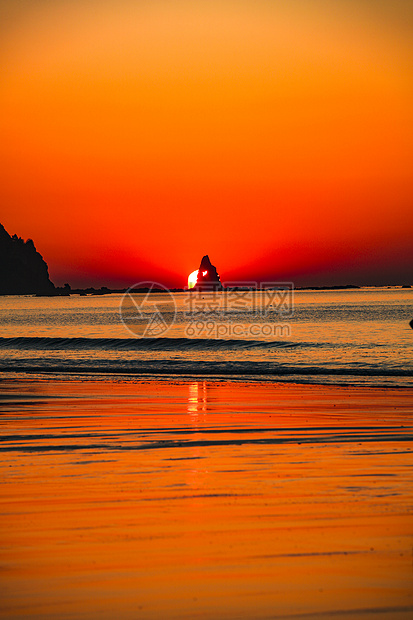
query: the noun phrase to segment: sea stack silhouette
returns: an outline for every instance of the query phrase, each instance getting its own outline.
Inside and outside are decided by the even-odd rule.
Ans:
[[[193,287],[192,291],[212,291],[221,290],[222,286],[219,275],[215,266],[211,264],[211,262],[208,255],[204,255],[202,259],[198,272],[197,282],[195,286]]]
[[[49,280],[48,267],[42,256],[36,249],[32,239],[25,241],[16,235],[10,236],[0,223],[0,295],[38,294],[39,295],[52,295],[56,293],[55,285]]]

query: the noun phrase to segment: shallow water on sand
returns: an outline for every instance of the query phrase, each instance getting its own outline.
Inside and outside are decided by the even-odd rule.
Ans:
[[[412,390],[349,388],[203,381],[44,381],[19,379],[0,382],[1,413],[0,494],[1,595],[0,618],[257,618],[411,618],[413,614],[412,514],[413,500]]]

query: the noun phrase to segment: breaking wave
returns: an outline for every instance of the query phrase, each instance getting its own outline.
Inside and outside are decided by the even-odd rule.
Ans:
[[[0,349],[35,350],[43,351],[50,350],[62,350],[67,351],[71,350],[128,351],[187,351],[234,350],[241,349],[298,347],[300,343],[277,341],[206,339],[176,338],[83,338],[39,337],[12,337],[8,338],[0,338]]]
[[[0,371],[10,373],[50,374],[69,378],[76,375],[92,376],[101,378],[115,375],[133,378],[144,377],[181,378],[236,378],[251,381],[265,381],[307,383],[324,383],[342,385],[366,385],[404,387],[413,387],[413,365],[401,366],[392,358],[360,359],[360,355],[343,361],[340,356],[332,357],[329,343],[309,343],[277,341],[170,338],[116,338],[4,337],[0,340]]]

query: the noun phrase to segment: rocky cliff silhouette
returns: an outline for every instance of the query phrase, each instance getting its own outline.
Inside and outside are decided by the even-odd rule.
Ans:
[[[54,284],[49,280],[48,267],[40,253],[36,251],[33,241],[29,238],[26,242],[21,238],[16,235],[10,236],[0,223],[0,294],[30,294],[49,295],[55,293],[55,289]]]
[[[211,264],[208,254],[202,258],[198,273],[197,282],[192,290],[197,291],[209,291],[220,290],[222,286],[216,267]]]

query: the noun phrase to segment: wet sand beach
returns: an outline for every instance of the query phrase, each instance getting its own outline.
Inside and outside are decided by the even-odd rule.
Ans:
[[[102,380],[24,379],[16,377],[0,382],[1,414],[1,618],[348,618],[411,618],[413,614],[413,468],[412,390],[277,384],[232,381]]]

